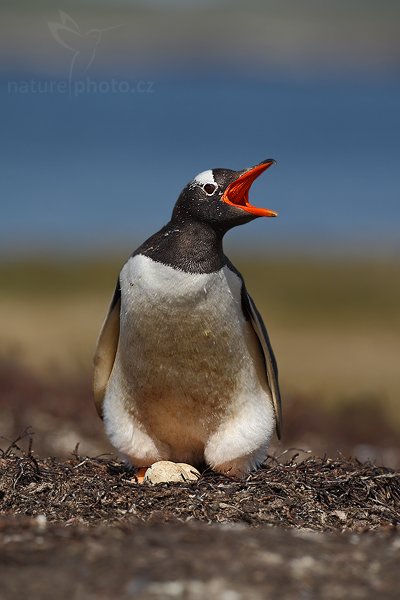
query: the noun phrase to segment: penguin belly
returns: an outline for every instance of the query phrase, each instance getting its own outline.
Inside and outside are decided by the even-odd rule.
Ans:
[[[170,267],[139,254],[129,259],[120,273],[121,300],[120,333],[116,357],[104,399],[104,420],[106,430],[114,446],[135,466],[148,466],[159,459],[199,464],[205,461],[213,467],[242,461],[244,473],[263,461],[274,426],[273,410],[262,357],[256,335],[241,309],[241,279],[227,267],[212,273],[189,273]]]

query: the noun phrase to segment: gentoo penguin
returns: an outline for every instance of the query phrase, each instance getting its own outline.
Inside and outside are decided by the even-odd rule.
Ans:
[[[109,311],[99,337],[95,358],[94,387],[95,402],[112,444],[133,466],[143,469],[158,461],[188,462],[193,465],[208,464],[213,470],[241,477],[262,464],[275,426],[280,438],[281,408],[277,366],[265,326],[240,274],[223,252],[222,242],[224,234],[233,227],[249,222],[258,217],[275,217],[277,212],[250,204],[248,194],[253,181],[275,162],[270,158],[253,167],[240,171],[218,168],[200,173],[183,189],[176,203],[169,223],[143,243],[131,256],[121,270]]]

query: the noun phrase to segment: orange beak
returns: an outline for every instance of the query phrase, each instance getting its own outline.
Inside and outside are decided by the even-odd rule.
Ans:
[[[258,208],[250,204],[248,197],[250,187],[257,177],[275,163],[274,159],[269,159],[245,171],[242,175],[241,175],[227,187],[222,196],[222,200],[228,204],[232,205],[258,217],[262,216],[269,217],[274,217],[278,216],[278,213],[269,209],[263,208]]]

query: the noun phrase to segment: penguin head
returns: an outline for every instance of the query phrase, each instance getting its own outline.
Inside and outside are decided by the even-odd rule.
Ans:
[[[258,217],[274,217],[278,214],[270,209],[254,207],[249,201],[249,191],[252,184],[257,177],[276,162],[272,159],[268,159],[252,167],[239,171],[221,168],[210,169],[199,173],[182,191],[175,205],[172,217],[173,220],[182,221],[189,219],[204,222],[221,231],[226,231],[232,227],[246,223]]]

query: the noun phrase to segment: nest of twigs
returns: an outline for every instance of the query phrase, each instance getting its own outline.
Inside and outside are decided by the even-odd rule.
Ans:
[[[0,510],[3,514],[36,516],[45,515],[47,522],[80,523],[84,524],[115,523],[129,520],[166,522],[195,520],[210,523],[244,523],[252,526],[275,525],[286,527],[306,528],[317,531],[361,531],[396,527],[400,522],[400,472],[342,457],[335,459],[311,457],[301,460],[295,455],[285,463],[270,456],[263,467],[243,480],[236,480],[207,471],[194,483],[139,485],[135,482],[134,473],[117,460],[106,457],[91,458],[79,456],[77,449],[70,460],[60,461],[53,458],[37,458],[30,447],[26,453],[19,449],[17,441],[0,453]]]

